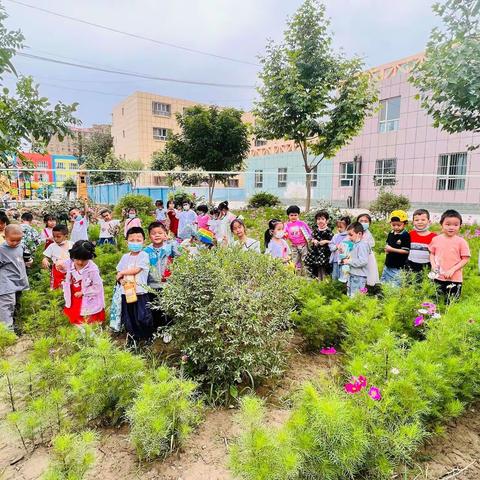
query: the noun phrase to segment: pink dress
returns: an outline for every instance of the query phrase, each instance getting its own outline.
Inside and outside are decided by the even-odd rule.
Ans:
[[[125,221],[124,231],[124,235],[126,238],[126,235],[129,229],[135,227],[141,227],[141,220],[137,217],[136,217],[132,219],[127,218]]]

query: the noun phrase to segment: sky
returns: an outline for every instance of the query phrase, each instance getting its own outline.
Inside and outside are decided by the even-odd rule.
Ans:
[[[97,123],[111,123],[112,107],[134,91],[146,91],[163,95],[249,110],[256,96],[254,86],[258,84],[258,56],[263,54],[267,39],[282,41],[287,19],[302,4],[301,0],[141,0],[25,0],[18,1],[61,14],[192,49],[232,58],[247,63],[240,63],[166,46],[104,30],[15,4],[10,0],[0,0],[10,17],[5,22],[9,29],[21,29],[25,37],[25,53],[67,61],[167,78],[243,86],[239,88],[193,85],[162,81],[141,79],[82,69],[16,56],[13,61],[19,73],[33,76],[40,85],[40,92],[53,102],[80,103],[76,115],[85,127]],[[418,53],[424,49],[431,29],[438,21],[431,10],[432,0],[325,0],[336,49],[343,49],[347,55],[360,55],[368,68]],[[12,85],[14,79],[7,79],[6,83]]]

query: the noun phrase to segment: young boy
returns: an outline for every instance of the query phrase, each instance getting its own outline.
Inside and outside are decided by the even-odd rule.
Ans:
[[[350,266],[347,285],[347,292],[348,296],[352,297],[366,287],[368,271],[368,266],[369,256],[371,252],[371,248],[368,243],[363,240],[364,232],[364,228],[359,222],[355,222],[347,227],[348,239],[353,243],[353,247],[348,257],[342,260],[342,264]]]
[[[167,221],[167,211],[164,207],[164,204],[162,200],[156,200],[155,205],[156,209],[155,210],[155,215],[156,221],[161,223],[165,225]]]
[[[107,244],[116,245],[116,236],[118,235],[120,228],[120,221],[112,219],[112,212],[108,209],[104,209],[100,211],[100,220],[99,218],[100,232],[99,239],[97,243],[100,245]]]
[[[134,343],[139,340],[151,340],[154,332],[152,313],[148,306],[149,298],[147,292],[144,287],[147,285],[150,266],[149,258],[147,253],[143,251],[145,236],[144,230],[140,227],[132,227],[127,232],[126,237],[128,244],[129,253],[124,254],[117,266],[117,272],[116,280],[121,283],[122,302],[121,313],[122,323],[125,327],[129,335],[130,340],[129,343]]]
[[[50,284],[50,288],[54,290],[62,286],[62,283],[65,278],[65,273],[66,271],[64,263],[71,257],[69,252],[73,245],[73,242],[67,240],[68,234],[68,229],[66,225],[57,225],[52,229],[53,241],[45,250],[43,254],[45,257],[42,262],[42,267],[48,270],[51,266]],[[52,261],[52,265],[50,264],[50,260]]]
[[[410,252],[408,256],[407,268],[413,272],[420,273],[426,268],[430,268],[430,257],[429,246],[437,234],[429,231],[430,223],[430,215],[428,210],[422,209],[418,209],[413,214],[413,230],[409,232],[411,243]]]
[[[32,227],[33,217],[32,213],[26,212],[21,215],[21,227],[23,234],[23,236],[21,244],[25,251],[29,251],[32,255],[41,243],[41,238],[38,232]]]
[[[343,277],[341,269],[341,255],[349,252],[344,252],[345,248],[344,242],[348,239],[348,235],[347,228],[351,222],[349,217],[345,216],[336,221],[337,233],[333,237],[329,244],[329,248],[331,253],[329,260],[332,266],[332,279],[336,281],[347,281]]]
[[[312,236],[311,228],[303,221],[299,220],[300,210],[298,206],[294,205],[288,207],[286,211],[289,220],[285,225],[285,230],[287,237],[291,244],[292,260],[297,269],[298,272],[303,272],[305,265],[305,259],[308,253],[308,243]]]
[[[22,228],[18,225],[7,225],[5,229],[5,242],[0,245],[0,320],[9,330],[14,330],[15,326],[15,317],[18,309],[20,297],[22,292],[29,288],[29,284],[26,271],[26,267],[30,267],[34,260],[24,261],[24,250],[21,244],[23,235]]]
[[[79,240],[88,240],[88,221],[86,217],[82,216],[80,210],[74,207],[74,208],[70,209],[69,214],[70,219],[73,223],[71,234],[71,240],[73,244]]]
[[[385,249],[386,255],[384,268],[381,277],[381,282],[397,286],[401,286],[401,272],[405,267],[407,262],[411,244],[410,237],[405,227],[408,222],[408,217],[407,213],[401,210],[395,210],[390,215],[389,221],[392,228],[391,232],[388,234]]]
[[[462,217],[459,212],[452,210],[447,210],[441,215],[440,224],[442,228],[442,233],[434,238],[429,247],[432,272],[440,291],[446,298],[447,304],[453,298],[460,298],[463,280],[462,271],[463,267],[467,264],[471,256],[469,246],[465,239],[458,235],[462,222]]]
[[[188,239],[195,233],[195,225],[197,218],[196,214],[191,208],[191,204],[188,200],[183,203],[183,211],[177,212],[176,215],[179,221],[178,228],[178,237],[183,240]]]

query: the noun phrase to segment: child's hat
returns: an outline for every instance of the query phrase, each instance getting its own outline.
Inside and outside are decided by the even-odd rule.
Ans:
[[[389,220],[391,222],[393,218],[398,218],[399,221],[403,222],[407,222],[408,220],[408,215],[405,211],[401,210],[396,210],[390,213]]]

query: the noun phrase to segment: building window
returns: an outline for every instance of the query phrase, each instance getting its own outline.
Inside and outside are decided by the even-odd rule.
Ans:
[[[264,146],[267,144],[267,140],[263,139],[259,139],[257,137],[254,142],[255,147],[259,147]]]
[[[46,169],[48,168],[48,164],[47,161],[38,161],[37,164],[37,168],[42,169],[40,168]]]
[[[379,126],[379,132],[384,133],[386,132],[397,131],[399,127],[400,109],[400,101],[401,97],[400,96],[380,101]]]
[[[71,163],[69,165],[69,170],[76,170],[78,168],[78,164],[75,162]]]
[[[227,180],[227,187],[232,188],[238,188],[239,186],[239,179],[237,178],[232,178]]]
[[[152,111],[153,115],[164,116],[170,117],[171,113],[171,106],[172,105],[159,102],[152,102]]]
[[[396,184],[396,161],[398,161],[394,158],[392,159],[386,159],[376,160],[375,173],[374,178],[374,182],[375,186],[392,186]]]
[[[283,188],[287,186],[287,168],[278,168],[278,188]]]
[[[467,167],[467,153],[461,153],[443,154],[439,156],[437,183],[437,190],[465,190],[465,182]]]
[[[57,162],[56,167],[58,169],[64,169],[65,167],[64,163],[62,162]]]
[[[153,138],[156,140],[161,140],[165,141],[167,139],[168,129],[164,128],[161,128],[153,127]]]
[[[318,165],[317,164],[312,170],[310,174],[311,176],[311,186],[312,188],[316,188],[318,185]]]
[[[263,170],[255,170],[254,187],[255,188],[263,188]]]
[[[340,186],[343,187],[349,187],[353,185],[354,173],[354,163],[352,162],[346,162],[344,163],[340,163]]]

